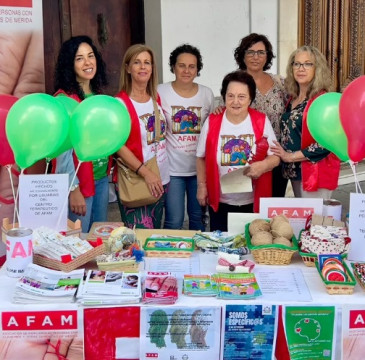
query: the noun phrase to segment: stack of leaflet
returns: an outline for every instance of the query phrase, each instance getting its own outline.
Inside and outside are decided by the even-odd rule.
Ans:
[[[177,301],[178,297],[178,287],[177,278],[173,276],[170,272],[147,272],[145,280],[143,286],[143,297],[142,302],[145,304],[162,304],[169,305],[173,304]]]
[[[254,273],[233,273],[235,274],[219,273],[215,279],[217,283],[218,291],[218,298],[226,299],[229,300],[233,299],[242,300],[256,297],[262,295],[262,293],[256,280]]]
[[[64,272],[48,269],[35,264],[29,264],[26,269],[23,276],[17,281],[13,297],[12,302],[17,303],[44,303],[73,302],[75,294],[79,285],[83,278],[84,273],[84,269],[80,269],[69,272]]]
[[[89,270],[85,280],[80,286],[77,295],[77,302],[86,305],[108,305],[129,304],[138,303],[141,298],[141,278],[139,273],[114,272],[110,271]]]
[[[183,290],[184,295],[193,296],[218,296],[218,291],[217,286],[215,278],[218,275],[184,275]]]

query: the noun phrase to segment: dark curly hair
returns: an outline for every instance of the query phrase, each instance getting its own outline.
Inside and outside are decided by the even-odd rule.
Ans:
[[[173,69],[176,64],[177,60],[177,57],[181,54],[186,53],[191,54],[195,56],[197,60],[197,76],[199,76],[200,72],[203,67],[202,57],[198,48],[195,47],[188,44],[182,44],[173,50],[170,54],[169,61],[170,70],[173,74],[174,73],[174,69]]]
[[[228,86],[230,82],[238,82],[247,85],[251,101],[250,105],[254,100],[256,95],[256,84],[252,76],[245,71],[243,70],[237,70],[227,74],[224,78],[222,82],[221,93],[224,103],[227,91]]]
[[[83,100],[85,98],[85,94],[77,81],[74,69],[75,56],[81,43],[87,43],[92,48],[96,58],[97,70],[95,76],[90,82],[90,86],[93,93],[100,94],[102,88],[108,84],[106,73],[106,67],[101,55],[92,41],[90,37],[84,35],[82,36],[75,36],[64,42],[61,47],[58,57],[54,75],[55,87],[55,91],[62,90],[69,94],[77,94],[79,98]]]
[[[268,39],[265,35],[254,33],[252,33],[241,39],[239,46],[235,49],[234,53],[234,57],[238,66],[242,70],[246,70],[247,67],[244,61],[245,53],[250,47],[259,42],[263,42],[265,46],[267,53],[267,59],[263,69],[265,71],[271,68],[272,64],[272,60],[276,57],[273,53],[272,45]]]

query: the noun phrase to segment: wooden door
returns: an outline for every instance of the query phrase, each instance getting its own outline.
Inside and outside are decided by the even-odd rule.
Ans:
[[[45,64],[45,85],[47,93],[52,94],[54,89],[53,75],[58,54],[61,44],[72,36],[87,35],[91,37],[100,51],[107,66],[107,72],[109,83],[106,93],[114,96],[118,91],[121,63],[125,51],[131,44],[144,42],[144,19],[143,0],[43,0],[43,20]]]
[[[299,46],[306,44],[318,47],[326,56],[332,72],[332,79],[335,87],[335,91],[341,91],[353,80],[361,75],[365,74],[365,0],[300,0],[299,19]]]

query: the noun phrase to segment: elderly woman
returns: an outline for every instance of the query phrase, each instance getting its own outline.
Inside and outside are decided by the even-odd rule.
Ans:
[[[293,52],[288,61],[285,85],[291,98],[282,117],[281,128],[281,143],[275,142],[275,146],[271,147],[272,152],[280,157],[283,163],[282,171],[285,178],[291,181],[295,197],[311,197],[329,199],[333,190],[337,189],[340,166],[340,160],[333,154],[319,145],[309,133],[307,123],[307,113],[312,102],[320,95],[330,90],[331,84],[331,74],[325,57],[317,48],[310,46],[302,46]]]
[[[196,198],[197,185],[196,174],[196,160],[195,153],[202,125],[213,109],[214,97],[211,89],[195,82],[195,78],[199,75],[203,66],[201,54],[197,48],[187,44],[183,44],[174,49],[170,55],[170,71],[175,74],[175,80],[158,86],[158,92],[161,98],[162,106],[167,122],[167,132],[166,136],[171,178],[165,204],[165,221],[164,228],[169,229],[181,229],[183,225],[185,212],[185,194],[187,201],[187,209],[190,230],[204,230],[204,225],[202,219],[202,210]]]
[[[227,231],[227,216],[229,212],[249,212],[258,211],[259,197],[271,197],[271,170],[279,164],[279,157],[274,155],[269,151],[267,142],[272,145],[276,138],[269,120],[266,115],[249,107],[255,98],[256,86],[253,77],[240,69],[225,76],[222,83],[221,94],[225,102],[226,110],[217,115],[211,114],[203,127],[197,149],[197,169],[198,185],[197,198],[201,206],[209,204],[210,222],[210,231],[217,230]],[[244,174],[253,179],[253,192],[235,193],[222,193],[220,186],[220,177],[231,171],[248,166]],[[237,158],[241,160],[236,164],[231,161]]]
[[[156,197],[156,202],[152,204],[131,208],[124,205],[119,201],[122,220],[131,229],[134,225],[138,228],[161,228],[161,222],[163,213],[165,194],[165,189],[170,179],[165,137],[166,123],[161,107],[156,103],[159,101],[157,93],[157,69],[152,49],[142,44],[135,44],[128,48],[123,59],[121,72],[120,91],[115,97],[124,103],[131,117],[131,133],[126,143],[117,153],[123,163],[133,171],[143,177],[151,194]],[[153,173],[144,163],[149,160],[156,155],[160,175]],[[156,115],[160,117],[160,129],[155,129]],[[158,140],[155,133],[161,134]]]

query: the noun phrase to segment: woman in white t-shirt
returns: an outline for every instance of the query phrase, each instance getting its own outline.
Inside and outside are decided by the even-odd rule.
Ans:
[[[204,230],[204,225],[202,219],[203,211],[196,198],[197,185],[196,170],[196,149],[202,125],[213,109],[214,103],[214,96],[212,90],[193,81],[199,75],[203,66],[201,54],[197,48],[187,44],[183,44],[174,49],[170,55],[169,63],[171,72],[175,74],[175,81],[158,85],[158,92],[161,99],[162,106],[167,122],[167,131],[166,135],[168,156],[170,167],[170,182],[165,203],[165,219],[164,228],[169,229],[181,229],[183,225],[185,212],[185,195],[187,199],[187,209],[190,230]]]
[[[227,217],[229,212],[259,212],[259,197],[271,197],[271,170],[279,164],[280,158],[269,151],[269,147],[276,138],[271,124],[266,115],[249,107],[255,98],[256,86],[253,77],[243,70],[237,70],[225,76],[222,83],[221,95],[224,100],[226,108],[222,114],[211,114],[202,129],[197,149],[197,171],[198,185],[197,198],[201,206],[209,205],[210,221],[210,231],[216,230],[227,231]],[[249,192],[236,191],[236,192],[227,191],[223,194],[220,184],[220,177],[242,167],[242,176],[246,175],[252,179],[253,191]]]
[[[157,69],[152,49],[143,44],[135,44],[128,48],[123,58],[120,85],[120,91],[115,97],[124,103],[131,117],[131,131],[127,142],[117,153],[123,163],[138,174],[143,177],[152,195],[158,199],[154,204],[131,208],[126,206],[118,200],[122,220],[126,226],[132,228],[135,224],[136,228],[161,228],[161,224],[164,206],[165,190],[170,179],[165,135],[166,123],[161,107],[155,104],[159,102],[157,91]],[[155,174],[143,164],[156,155],[160,175]],[[160,136],[158,142],[156,138],[154,104],[158,107],[160,122]]]

